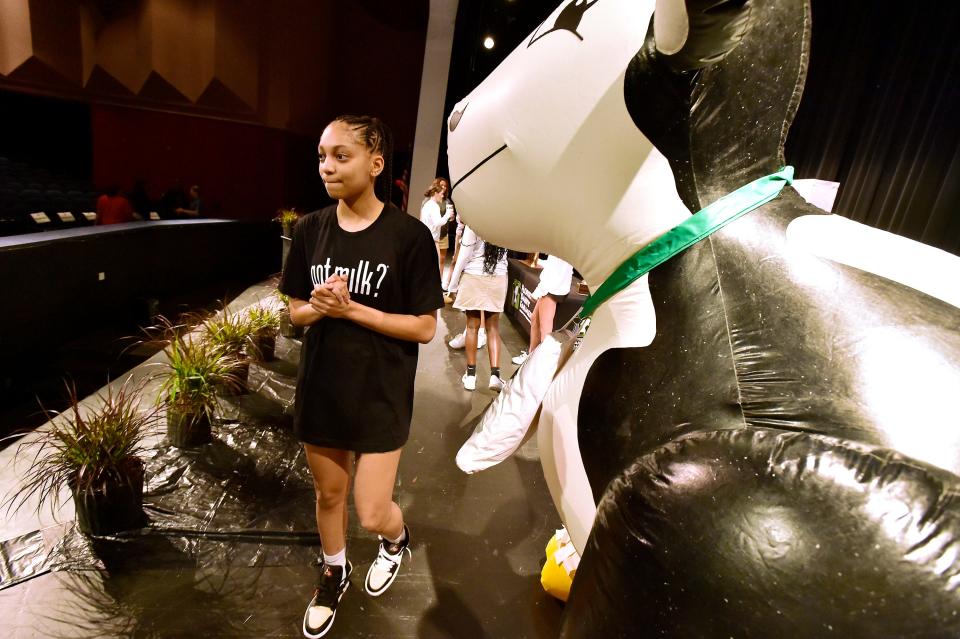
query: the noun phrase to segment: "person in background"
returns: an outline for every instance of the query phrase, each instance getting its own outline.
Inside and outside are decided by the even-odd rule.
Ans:
[[[198,185],[191,186],[188,195],[186,207],[179,207],[175,209],[176,215],[187,217],[199,217],[201,209],[200,190]]]
[[[118,185],[111,185],[104,194],[99,197],[96,203],[96,224],[99,225],[122,223],[134,221],[133,210],[129,200],[121,193]]]
[[[445,206],[445,197],[449,189],[444,178],[438,176],[424,194],[425,199],[422,203],[421,208],[420,218],[430,231],[435,243],[439,261],[440,277],[442,277],[448,243],[445,235],[441,236],[444,227],[453,214],[453,206]]]
[[[510,360],[515,364],[520,365],[554,329],[554,322],[557,306],[565,300],[570,291],[573,268],[570,264],[555,256],[548,256],[545,260],[541,260],[542,268],[538,285],[531,295],[536,301],[531,317],[529,349],[521,352]]]
[[[394,185],[399,193],[399,201],[398,206],[402,212],[406,213],[408,208],[408,195],[409,189],[408,185],[409,181],[409,170],[405,167],[401,176],[394,181]]]
[[[486,329],[490,371],[488,389],[501,391],[505,383],[500,376],[499,357],[501,342],[499,335],[499,316],[503,310],[508,285],[506,249],[483,241],[467,225],[463,232],[458,259],[451,277],[450,285],[457,288],[457,296],[453,307],[466,313],[467,323],[465,343],[466,349],[467,369],[461,380],[464,388],[470,392],[476,389],[476,380],[478,337],[481,321]]]
[[[454,216],[456,225],[455,234],[454,252],[451,262],[451,269],[444,275],[443,282],[444,298],[446,303],[452,303],[456,295],[458,283],[449,284],[458,261],[461,248],[463,231],[465,226],[456,210]],[[465,324],[463,331],[458,333],[448,341],[449,347],[455,350],[462,350],[466,347],[467,328]],[[481,319],[478,337],[477,348],[481,349],[485,347],[487,342],[484,314],[481,310]]]
[[[153,206],[152,202],[147,192],[144,180],[137,180],[129,194],[129,200],[133,209],[135,217],[139,216],[138,219],[144,220],[148,220]]]

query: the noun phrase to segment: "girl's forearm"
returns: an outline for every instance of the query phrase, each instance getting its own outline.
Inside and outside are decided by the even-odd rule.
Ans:
[[[368,306],[351,301],[344,317],[364,327],[388,336],[412,342],[427,343],[433,339],[436,331],[436,314],[418,315],[413,315],[386,313]]]
[[[319,312],[311,306],[309,302],[298,299],[291,299],[289,305],[289,310],[292,324],[296,326],[308,326],[315,323],[324,317],[324,314]]]

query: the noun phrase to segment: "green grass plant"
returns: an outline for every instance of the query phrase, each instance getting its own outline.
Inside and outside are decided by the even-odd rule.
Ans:
[[[98,396],[95,405],[81,407],[75,384],[65,382],[71,406],[61,413],[41,407],[50,422],[48,427],[37,432],[35,437],[26,437],[18,446],[16,456],[31,454],[30,465],[24,474],[18,492],[5,500],[6,508],[15,510],[36,497],[38,512],[43,503],[49,503],[52,512],[59,504],[60,487],[71,486],[76,493],[99,491],[112,482],[124,482],[128,477],[131,458],[138,458],[143,451],[143,439],[157,424],[158,406],[141,409],[142,382],[134,384],[129,377],[118,389],[108,386]]]
[[[224,302],[220,311],[203,321],[203,330],[204,338],[212,344],[221,349],[227,354],[241,359],[243,352],[255,347],[256,327],[247,314],[237,312],[229,309],[228,305]]]
[[[253,332],[257,335],[267,335],[274,334],[278,331],[280,323],[280,311],[270,306],[258,304],[247,309],[247,318],[253,327]]]
[[[191,332],[191,325],[174,325],[163,318],[168,343],[164,350],[168,360],[160,364],[162,371],[158,374],[161,379],[160,396],[161,402],[182,412],[204,412],[212,419],[217,406],[217,386],[241,384],[237,374],[241,361],[222,344],[210,339],[201,332]],[[208,330],[205,323],[203,331]]]

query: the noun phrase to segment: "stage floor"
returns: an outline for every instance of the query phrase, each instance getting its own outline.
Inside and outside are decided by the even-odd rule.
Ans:
[[[314,521],[312,489],[303,454],[291,432],[290,412],[299,342],[279,338],[277,361],[251,369],[252,394],[224,401],[224,418],[215,428],[216,441],[197,453],[169,448],[160,433],[151,438],[147,459],[146,509],[150,526],[122,536],[91,541],[73,529],[73,507],[68,497],[54,518],[45,508],[37,515],[29,505],[14,513],[5,513],[0,532],[0,628],[5,637],[299,637],[303,609],[312,594],[316,569],[309,564],[319,550]],[[511,459],[483,473],[467,477],[455,467],[454,456],[495,394],[482,384],[471,394],[460,386],[466,355],[448,348],[445,342],[463,327],[463,315],[448,306],[442,310],[436,338],[421,348],[412,432],[400,464],[397,496],[412,533],[412,561],[405,561],[400,577],[387,594],[375,599],[363,593],[363,578],[376,553],[376,539],[358,527],[352,504],[348,551],[356,569],[329,637],[372,638],[553,638],[558,634],[562,605],[542,591],[538,578],[545,544],[560,524],[542,477],[534,438]],[[14,459],[15,445],[0,452],[0,496],[16,490],[24,459]],[[509,359],[527,344],[504,317],[501,361],[504,377],[514,372]],[[268,283],[250,288],[231,305],[238,309],[270,294]],[[486,348],[480,352],[478,382],[487,380]],[[155,357],[132,371],[136,378],[148,375]]]

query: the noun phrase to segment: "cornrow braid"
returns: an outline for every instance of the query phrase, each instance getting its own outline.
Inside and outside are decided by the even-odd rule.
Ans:
[[[332,122],[342,122],[352,130],[359,143],[372,153],[379,154],[384,158],[384,168],[376,178],[374,186],[375,193],[380,200],[389,205],[391,201],[393,182],[392,176],[393,168],[393,135],[391,130],[383,121],[376,117],[367,116],[343,115],[335,118]]]

